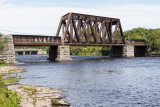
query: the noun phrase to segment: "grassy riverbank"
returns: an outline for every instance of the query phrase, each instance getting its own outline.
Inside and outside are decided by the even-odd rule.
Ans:
[[[60,99],[53,95],[55,93],[59,93],[60,91],[61,90],[57,90],[45,87],[29,86],[22,85],[18,84],[19,80],[23,78],[21,77],[13,76],[9,75],[13,73],[23,72],[26,70],[13,66],[0,66],[0,107],[20,107],[18,106],[27,107],[53,107],[62,105],[63,106],[69,106],[69,105]]]

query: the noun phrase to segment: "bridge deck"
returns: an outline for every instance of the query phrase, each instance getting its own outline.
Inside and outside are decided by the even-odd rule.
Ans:
[[[12,35],[13,37],[13,41],[15,46],[54,46],[61,45],[61,37],[49,36],[45,36],[29,35]],[[137,46],[146,46],[146,44],[144,40],[126,40],[126,44],[111,44],[97,43],[99,44],[92,42],[94,43],[68,43],[66,41],[64,45],[77,46],[123,46],[127,44],[129,44]]]
[[[49,36],[45,36],[29,35],[12,35],[13,37],[13,42],[15,46],[56,46],[61,45],[61,37]],[[115,41],[115,43],[116,44],[111,43],[113,44],[110,43],[106,44],[108,43],[103,44],[105,43],[97,43],[93,42],[87,43],[84,42],[80,43],[75,42],[74,44],[74,42],[70,43],[66,42],[62,45],[66,45],[73,46],[123,46],[127,44],[130,44],[136,46],[146,46],[146,42],[143,40],[125,40],[125,44],[117,44],[116,42],[117,42],[119,41]]]

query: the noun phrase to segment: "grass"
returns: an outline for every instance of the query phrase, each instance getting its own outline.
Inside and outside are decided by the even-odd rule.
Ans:
[[[6,77],[4,81],[6,82],[4,83],[12,83],[19,82],[19,79],[15,76],[9,76],[11,77]]]
[[[10,70],[9,69],[8,74],[12,74],[12,71],[14,70]]]
[[[31,92],[28,92],[28,96],[31,97]]]
[[[23,77],[21,76],[19,76],[19,79],[23,79]]]
[[[43,90],[41,87],[40,89],[41,93]]]
[[[8,71],[8,74],[12,74],[14,71],[21,70],[18,68],[11,70]],[[22,76],[22,78],[23,78],[23,77]]]
[[[32,97],[33,102],[32,103],[35,107],[37,100],[36,94],[35,97]]]
[[[20,85],[19,88],[22,88],[27,91],[31,91],[32,94],[35,94],[37,91],[37,89],[31,86],[27,87],[23,86],[25,85]]]
[[[8,66],[7,62],[3,61],[0,61],[0,66]]]
[[[24,85],[20,85],[19,88],[21,88],[27,91],[28,96],[26,100],[28,100],[28,98],[31,98],[32,100],[33,101],[29,103],[31,103],[35,106],[34,107],[36,106],[37,99],[36,95],[37,89],[31,86],[25,87]],[[31,96],[35,95],[34,96],[34,97]]]
[[[24,85],[20,85],[19,88],[24,88]]]
[[[24,90],[27,90],[32,92],[32,94],[36,94],[34,93],[37,92],[37,89],[34,88],[30,86],[28,87],[24,87]]]
[[[51,98],[51,102],[52,106],[59,105],[58,100],[54,98]]]

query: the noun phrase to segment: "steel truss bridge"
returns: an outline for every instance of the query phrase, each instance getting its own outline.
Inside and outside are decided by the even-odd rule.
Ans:
[[[61,17],[57,31],[56,35],[54,36],[33,35],[12,35],[13,37],[13,42],[15,46],[55,46],[60,45],[79,46],[123,46],[128,43],[139,46],[144,46],[146,45],[145,41],[139,40],[133,40],[129,42],[124,38],[123,32],[121,24],[120,19],[116,18],[105,17],[90,15],[75,13],[69,13]],[[60,37],[60,32],[62,32],[62,34]]]

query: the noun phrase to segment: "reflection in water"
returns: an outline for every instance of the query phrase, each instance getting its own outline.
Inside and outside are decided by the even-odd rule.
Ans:
[[[72,56],[73,61],[69,62],[51,62],[47,60],[47,55],[28,55],[24,56],[16,56],[16,58],[19,63],[17,66],[24,68],[28,71],[24,73],[18,73],[25,78],[20,82],[28,85],[37,85],[50,87],[63,90],[66,97],[64,100],[68,101],[73,107],[77,106],[78,107],[87,107],[85,106],[93,107],[97,107],[102,106],[104,107],[108,106],[119,107],[130,106],[134,107],[155,106],[160,106],[160,63],[160,57],[152,57],[130,58],[113,58],[98,56]]]

